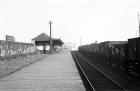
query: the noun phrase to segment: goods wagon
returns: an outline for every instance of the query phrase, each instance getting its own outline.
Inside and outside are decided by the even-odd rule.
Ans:
[[[82,54],[92,58],[92,57],[96,57],[102,60],[100,60],[100,61],[107,64],[108,65],[117,69],[125,72],[132,76],[138,77],[140,74],[140,38],[134,38],[132,39],[128,39],[128,41],[107,41],[99,43],[93,43],[88,45],[80,46],[78,49]]]
[[[128,54],[127,58],[128,62],[129,72],[134,75],[139,75],[140,73],[140,38],[134,38],[132,39],[128,39],[128,52],[127,56]]]

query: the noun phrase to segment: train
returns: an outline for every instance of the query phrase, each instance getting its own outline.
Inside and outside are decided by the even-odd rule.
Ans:
[[[100,59],[100,61],[116,69],[126,73],[128,76],[133,77],[140,77],[140,37],[136,37],[138,38],[133,38],[129,39],[126,41],[107,41],[99,43],[94,43],[86,45],[82,45],[78,47],[78,51],[82,53],[84,55],[93,58],[91,57],[95,57],[99,59]]]

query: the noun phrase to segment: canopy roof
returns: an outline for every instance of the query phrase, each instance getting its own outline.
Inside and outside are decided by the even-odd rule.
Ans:
[[[50,38],[47,34],[43,33],[42,33],[36,37],[31,40],[34,40],[36,44],[36,45],[40,45],[45,44],[43,43],[49,44],[50,40]],[[54,42],[51,44],[56,45],[60,45],[61,47],[63,43],[64,44],[61,40],[62,39],[58,39],[52,38],[52,42]]]
[[[49,41],[50,39],[50,38],[47,34],[43,33],[41,33],[41,34],[31,40],[40,41]]]
[[[60,39],[54,39],[53,41],[53,45],[57,45],[61,46],[65,43]]]

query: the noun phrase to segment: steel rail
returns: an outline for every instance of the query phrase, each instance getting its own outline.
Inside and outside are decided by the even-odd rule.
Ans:
[[[93,90],[91,91],[97,91],[95,89],[88,78],[86,74],[82,68],[77,60],[77,59],[72,51],[71,53],[73,57],[73,58],[82,72],[82,73],[85,77],[91,88],[89,88]]]
[[[100,72],[109,79],[113,82],[124,90],[125,91],[129,91],[127,89],[114,80],[110,77],[104,72],[100,69],[98,68],[94,65],[88,61],[86,61],[87,59],[83,57],[79,54],[78,54],[83,60],[89,64],[94,68]]]

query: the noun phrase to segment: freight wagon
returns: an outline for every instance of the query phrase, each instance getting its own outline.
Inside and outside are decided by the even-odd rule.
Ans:
[[[128,39],[128,52],[127,56],[128,54],[127,58],[128,62],[128,66],[129,68],[128,69],[130,70],[128,70],[130,74],[138,76],[139,74],[140,76],[140,38],[134,38],[132,39]]]
[[[128,39],[128,41],[109,41],[98,43],[94,43],[87,45],[80,46],[78,49],[81,53],[91,58],[94,57],[99,58],[101,62],[105,63],[105,64],[109,65],[114,68],[124,72],[128,73],[129,76],[137,76],[137,78],[140,74],[140,38],[134,38],[132,39]]]

